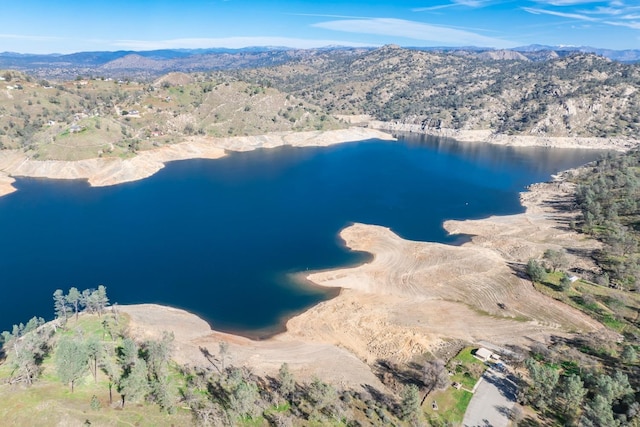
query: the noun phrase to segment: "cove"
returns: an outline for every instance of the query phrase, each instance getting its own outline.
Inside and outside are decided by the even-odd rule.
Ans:
[[[186,309],[206,319],[213,328],[256,338],[266,337],[282,329],[284,319],[334,295],[338,292],[292,281],[292,273],[354,265],[366,261],[370,255],[348,251],[339,240],[338,232],[353,221],[386,226],[406,239],[454,243],[460,236],[447,236],[441,225],[445,219],[465,219],[522,212],[518,195],[531,183],[548,180],[551,174],[596,159],[603,153],[590,150],[506,147],[404,135],[398,142],[366,141],[323,148],[281,148],[231,154],[221,159],[172,162],[152,178],[110,187],[92,188],[84,181],[17,179],[18,191],[0,199],[0,285],[4,294],[0,320],[0,331],[35,315],[52,319],[54,289],[93,288],[104,283],[112,303],[158,303]]]

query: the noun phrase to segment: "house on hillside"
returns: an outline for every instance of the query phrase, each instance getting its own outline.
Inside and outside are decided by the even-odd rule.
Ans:
[[[479,347],[475,352],[474,356],[479,359],[486,362],[487,361],[491,358],[492,358],[493,354],[490,350],[486,349],[487,348]]]

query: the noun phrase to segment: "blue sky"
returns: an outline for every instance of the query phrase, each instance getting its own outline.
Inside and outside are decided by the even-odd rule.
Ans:
[[[0,50],[24,53],[66,53],[82,51],[147,50],[167,48],[188,48],[265,46],[284,46],[305,48],[331,45],[372,46],[394,43],[403,46],[479,46],[505,48],[533,44],[562,45],[586,45],[603,48],[628,49],[640,48],[640,0],[505,0],[343,1],[303,0],[280,2],[245,0],[185,0],[181,1],[149,0],[73,1],[5,0],[0,2]]]

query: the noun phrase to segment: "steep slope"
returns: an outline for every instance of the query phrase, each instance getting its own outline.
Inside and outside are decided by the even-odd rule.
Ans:
[[[575,137],[637,137],[640,127],[637,111],[640,106],[640,66],[623,64],[590,54],[576,53],[566,57],[537,62],[518,60],[479,60],[477,56],[447,54],[403,49],[396,46],[386,46],[376,50],[346,57],[319,56],[291,62],[277,67],[243,71],[243,78],[271,82],[274,86],[318,104],[335,114],[368,114],[379,120],[418,124],[424,129],[488,129],[496,133]]]

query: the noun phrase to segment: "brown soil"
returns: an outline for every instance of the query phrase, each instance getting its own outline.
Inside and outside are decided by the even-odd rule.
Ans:
[[[524,214],[467,221],[446,221],[445,228],[451,233],[465,233],[473,236],[470,242],[457,246],[403,240],[385,227],[355,224],[343,230],[341,236],[349,248],[374,253],[373,261],[357,267],[312,273],[307,278],[320,285],[343,288],[339,296],[316,306],[288,321],[286,332],[264,341],[253,341],[246,338],[211,331],[205,322],[186,312],[159,306],[129,306],[121,308],[131,316],[134,336],[142,337],[158,334],[163,330],[174,330],[177,343],[175,357],[180,362],[204,365],[208,363],[198,348],[203,347],[215,354],[221,340],[229,342],[233,364],[246,364],[259,373],[274,375],[282,362],[287,362],[302,380],[316,375],[326,380],[352,387],[367,384],[383,388],[370,369],[381,358],[403,363],[427,352],[435,353],[453,341],[460,340],[472,343],[485,342],[498,346],[513,345],[528,346],[535,341],[543,341],[554,335],[564,335],[581,331],[603,331],[602,325],[578,311],[536,292],[529,281],[522,276],[523,265],[531,256],[540,256],[545,249],[562,247],[587,252],[597,247],[597,243],[569,230],[566,225],[573,215],[558,209],[566,202],[572,188],[568,183],[558,182],[534,185],[532,191],[523,194],[522,200],[527,209]],[[572,265],[585,269],[596,268],[585,259],[571,256]]]
[[[524,214],[467,221],[447,221],[444,225],[449,233],[472,235],[471,241],[459,247],[433,243],[406,241],[384,227],[355,223],[340,233],[349,248],[373,253],[374,260],[358,267],[312,273],[308,278],[319,285],[342,288],[339,296],[316,306],[287,321],[287,331],[262,342],[212,331],[206,322],[185,311],[153,305],[127,306],[120,308],[131,316],[131,333],[140,339],[157,336],[164,330],[173,331],[176,338],[175,359],[182,364],[209,365],[201,349],[217,354],[219,342],[230,343],[230,363],[248,365],[257,373],[274,375],[281,364],[286,361],[300,378],[307,380],[314,376],[353,387],[365,384],[384,388],[370,369],[381,358],[403,363],[427,352],[437,353],[452,341],[481,342],[501,346],[513,344],[527,346],[535,341],[579,331],[603,331],[602,326],[582,313],[537,293],[522,273],[524,263],[531,257],[541,256],[545,249],[563,247],[586,255],[598,244],[569,230],[567,226],[573,215],[562,210],[571,191],[569,183],[556,182],[532,186],[532,191],[522,194],[522,201],[527,209]],[[285,145],[302,146],[319,146],[371,138],[391,138],[386,134],[369,129],[353,128],[345,130],[326,132],[282,133],[254,137],[214,138],[194,137],[182,143],[144,152],[131,159],[96,159],[73,162],[35,161],[16,151],[0,151],[0,192],[12,192],[13,175],[70,179],[85,178],[93,185],[109,185],[143,178],[157,172],[167,161],[192,158],[216,158],[224,155],[226,150],[241,151]],[[572,266],[587,269],[595,268],[587,259],[571,256]],[[608,143],[600,141],[598,147]]]
[[[248,151],[260,148],[272,148],[280,146],[326,146],[339,143],[377,138],[389,140],[393,139],[389,134],[371,129],[353,128],[340,130],[321,132],[283,132],[257,136],[220,138],[202,137],[190,137],[179,143],[141,152],[133,158],[126,159],[116,158],[98,158],[74,161],[41,161],[30,159],[18,150],[0,150],[0,197],[16,190],[11,184],[17,176],[59,179],[85,179],[93,186],[107,186],[141,179],[151,176],[164,167],[165,162],[198,158],[219,158],[225,155],[225,151]]]

